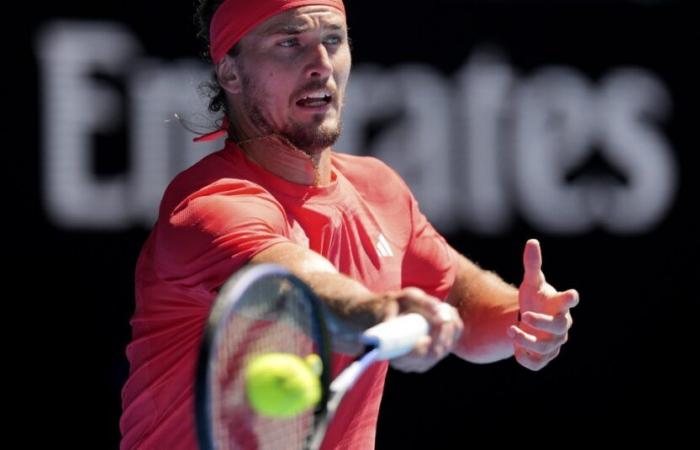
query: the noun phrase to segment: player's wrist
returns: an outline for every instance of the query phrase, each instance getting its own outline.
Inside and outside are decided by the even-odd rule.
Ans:
[[[357,303],[355,314],[363,317],[363,325],[367,328],[390,319],[398,315],[399,309],[398,299],[402,295],[398,292],[391,291],[380,293],[373,293],[363,302]]]
[[[355,328],[363,330],[396,316],[398,312],[398,294],[394,293],[377,293],[369,292],[352,301],[344,302],[336,313]]]

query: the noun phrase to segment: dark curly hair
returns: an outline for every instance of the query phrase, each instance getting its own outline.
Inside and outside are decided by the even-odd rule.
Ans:
[[[207,62],[211,62],[210,50],[209,31],[211,20],[217,8],[222,4],[224,0],[199,0],[194,17],[194,20],[197,31],[197,37],[204,43],[204,48],[200,56]],[[211,80],[202,84],[200,88],[209,98],[209,112],[216,113],[223,111],[224,115],[228,115],[228,109],[224,92],[217,80],[215,71],[212,70]],[[238,56],[240,52],[240,46],[237,42],[228,52],[228,55],[232,57]]]

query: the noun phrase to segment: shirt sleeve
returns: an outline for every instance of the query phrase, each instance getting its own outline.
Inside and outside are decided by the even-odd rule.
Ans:
[[[282,206],[263,188],[253,183],[241,180],[228,180],[217,182],[189,196],[175,206],[173,210],[159,219],[156,241],[156,251],[162,274],[172,282],[188,287],[198,286],[210,290],[216,290],[234,273],[258,253],[275,244],[290,241],[288,220]]]
[[[446,298],[455,280],[456,264],[455,254],[445,240],[434,228],[420,210],[417,200],[409,192],[411,213],[412,228],[410,240],[402,264],[402,287],[417,287],[438,298],[442,299]]]

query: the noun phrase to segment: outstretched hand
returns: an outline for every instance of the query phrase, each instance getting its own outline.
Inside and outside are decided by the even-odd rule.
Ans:
[[[521,319],[518,324],[509,327],[508,334],[513,340],[515,351],[515,359],[523,366],[531,370],[537,371],[544,367],[559,354],[561,347],[568,339],[568,330],[571,328],[573,321],[569,310],[579,303],[579,293],[573,289],[560,292],[546,282],[542,269],[542,256],[539,242],[533,238],[526,243],[523,259],[525,272],[523,280],[519,288],[519,300]]]

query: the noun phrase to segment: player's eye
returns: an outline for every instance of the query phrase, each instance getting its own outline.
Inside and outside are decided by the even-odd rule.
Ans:
[[[331,35],[326,39],[327,43],[329,40],[331,44],[334,45],[340,45],[343,41],[343,36],[339,35]]]
[[[298,45],[298,43],[299,43],[297,38],[292,38],[280,42],[278,45],[284,48],[290,48]]]

